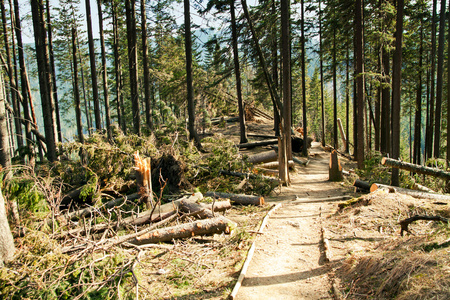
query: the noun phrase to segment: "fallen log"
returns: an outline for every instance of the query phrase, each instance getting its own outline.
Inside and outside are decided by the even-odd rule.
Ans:
[[[268,151],[267,151],[256,154],[248,157],[247,161],[250,163],[254,164],[259,163],[263,163],[275,161],[278,159],[278,155],[276,151],[272,150]]]
[[[411,172],[416,173],[433,176],[436,177],[441,178],[445,180],[450,180],[450,172],[446,172],[446,171],[435,168],[428,167],[414,164],[397,160],[391,158],[383,157],[380,164],[406,170]]]
[[[236,223],[222,216],[221,216],[210,219],[200,220],[193,222],[171,227],[164,228],[153,230],[145,234],[136,237],[128,241],[131,244],[139,245],[153,243],[168,242],[177,239],[188,238],[194,236],[212,235],[214,234],[223,233],[230,234],[231,232],[237,225]]]
[[[221,198],[223,198],[230,199],[233,204],[249,205],[253,205],[260,206],[264,205],[264,197],[260,196],[250,195],[240,194],[236,194],[217,192],[212,192],[210,191],[205,194],[206,197]]]
[[[278,139],[272,139],[270,140],[260,141],[244,143],[238,145],[238,146],[240,149],[244,148],[249,149],[257,147],[272,145],[274,145],[278,144]]]
[[[414,183],[413,189],[426,192],[435,193],[437,192],[427,187],[417,183]]]
[[[277,169],[279,166],[279,162],[277,161],[273,162],[270,162],[257,165],[256,167],[260,168],[273,169]],[[295,161],[292,160],[288,161],[289,167],[294,167],[294,162]]]
[[[220,201],[213,203],[198,203],[190,201],[184,201],[184,200],[180,202],[179,207],[180,211],[187,213],[200,212],[195,216],[201,219],[211,218],[215,217],[214,216],[213,212],[217,212],[224,211],[231,208],[231,204],[230,201]]]
[[[277,178],[275,178],[264,176],[251,173],[245,173],[229,171],[225,170],[221,170],[220,173],[220,174],[245,178],[257,179],[262,177],[263,179],[271,181],[277,182],[281,181]]]
[[[293,161],[298,164],[305,166],[307,166],[310,162],[310,160],[308,159],[305,161],[303,161],[295,157],[293,157]]]
[[[273,139],[277,138],[277,136],[271,135],[266,135],[254,134],[248,133],[247,136],[250,137],[264,138],[269,139]]]
[[[360,180],[361,179],[356,179],[353,184],[353,186],[360,190],[364,192],[370,192],[371,185],[368,182]]]
[[[406,194],[412,196],[412,197],[422,199],[437,200],[449,202],[450,200],[450,195],[445,195],[436,193],[432,193],[414,190],[407,189],[403,188],[386,185],[381,184],[377,183],[375,183],[371,185],[370,192],[373,192],[377,190],[382,190],[386,191],[390,193],[394,193],[396,192]]]
[[[399,223],[401,227],[401,231],[400,233],[402,237],[405,231],[411,234],[411,233],[408,229],[408,225],[415,221],[420,220],[426,220],[437,221],[442,222],[448,224],[449,222],[449,220],[440,216],[423,216],[415,215],[415,216],[405,219],[399,222]]]

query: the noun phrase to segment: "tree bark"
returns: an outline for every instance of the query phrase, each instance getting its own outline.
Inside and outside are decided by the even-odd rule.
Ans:
[[[412,164],[407,162],[400,161],[395,159],[384,157],[382,158],[381,164],[388,166],[390,166],[395,168],[402,169],[412,172],[441,178],[445,180],[450,180],[450,172],[447,172],[443,170],[428,167],[419,165]]]
[[[414,145],[413,164],[421,164],[421,138],[422,116],[422,82],[423,52],[423,20],[421,20],[420,37],[419,57],[418,76],[415,113],[414,130]]]
[[[322,17],[321,4],[321,0],[319,0],[319,17],[318,15],[319,21],[319,52],[320,68],[321,100],[321,116],[322,132],[321,130],[322,136],[322,145],[324,148],[326,144],[325,133],[325,113],[324,92],[324,82],[323,61],[323,56],[322,35]]]
[[[362,0],[356,0],[355,9],[355,57],[356,63],[355,67],[356,85],[356,121],[354,129],[356,136],[355,147],[356,149],[355,154],[358,164],[358,168],[363,169],[364,167],[364,113],[365,102],[364,93],[364,78],[363,71],[364,73],[363,50],[363,25],[362,21],[363,13],[363,5]]]
[[[56,119],[57,140],[58,141],[62,142],[62,133],[60,117],[59,104],[57,89],[56,72],[54,57],[53,44],[53,38],[51,22],[51,18],[50,1],[46,0],[46,6],[47,16],[46,20],[47,24],[48,39],[49,59],[50,66],[51,72],[52,84],[52,88]]]
[[[119,51],[118,22],[117,11],[117,5],[114,0],[111,6],[113,33],[113,45],[114,61],[115,83],[116,108],[118,123],[125,135],[127,131],[126,126],[123,115],[124,115],[124,107],[121,103],[121,99],[122,95],[121,90],[122,90],[121,77],[122,77],[120,60]]]
[[[52,88],[51,72],[49,60],[49,54],[47,44],[44,15],[44,6],[42,0],[31,0],[32,14],[35,40],[36,56],[38,68],[41,99],[45,133],[47,149],[47,159],[52,162],[57,159],[56,148],[57,137],[56,132],[56,122],[55,111]]]
[[[76,25],[72,23],[72,51],[73,73],[73,89],[75,106],[76,120],[77,127],[78,139],[80,143],[84,144],[84,138],[82,125],[81,112],[81,104],[79,91],[78,72],[77,47],[76,43],[77,39],[77,32]],[[75,20],[72,21],[75,22]]]
[[[185,42],[186,64],[186,75],[187,93],[188,115],[189,116],[188,120],[189,138],[194,141],[195,144],[198,149],[201,149],[201,143],[195,128],[195,107],[193,86],[192,63],[192,49],[191,32],[190,9],[190,5],[189,0],[184,0],[184,11],[185,33]]]
[[[396,33],[395,48],[393,63],[393,77],[392,92],[393,96],[392,101],[392,158],[397,159],[400,157],[400,121],[401,99],[401,83],[402,51],[403,23],[404,0],[398,0],[397,5]],[[399,170],[395,168],[392,171],[391,184],[395,186],[399,186]]]
[[[431,64],[430,73],[431,79],[429,84],[430,86],[430,96],[428,105],[429,109],[427,115],[427,119],[426,124],[427,124],[425,136],[425,153],[424,158],[425,162],[429,158],[433,156],[433,147],[434,125],[435,99],[435,78],[436,40],[436,24],[437,4],[437,0],[433,0],[433,6],[431,24],[432,28],[431,29]]]
[[[306,42],[305,35],[305,17],[304,0],[301,0],[301,50],[302,72],[302,105],[303,111],[302,109],[303,121],[303,142],[302,155],[306,158],[308,155],[308,129],[307,110],[307,106],[306,83],[306,53],[305,46]],[[292,160],[292,145],[290,151],[288,158],[290,160]],[[290,132],[291,128],[292,120],[291,119],[289,130]],[[290,119],[292,116],[292,112],[290,112]],[[290,141],[290,135],[289,138]]]
[[[449,203],[450,199],[450,195],[448,195],[433,193],[402,188],[394,186],[385,185],[377,183],[373,183],[370,188],[370,192],[375,192],[373,191],[381,190],[385,191],[389,193],[400,193],[408,195],[415,198],[442,201]]]
[[[245,110],[243,101],[242,97],[241,76],[239,60],[238,43],[238,38],[236,21],[235,12],[235,0],[230,0],[231,27],[232,35],[232,45],[233,53],[234,67],[236,83],[236,90],[238,102],[238,106],[240,127],[240,144],[248,142],[246,130]]]
[[[29,109],[29,105],[28,101],[32,101],[28,96],[28,78],[25,63],[22,38],[21,21],[20,17],[18,0],[14,0],[14,4],[15,28],[17,43],[18,54],[20,73],[21,88],[22,100],[22,105],[24,114],[24,118],[30,121],[25,123],[25,132],[26,144],[30,154],[30,160],[34,155],[32,146],[31,125],[29,125],[33,122],[30,116]]]
[[[4,83],[2,74],[0,72],[0,163],[0,167],[5,168],[10,166],[11,164],[10,145],[9,141],[10,135],[8,129],[8,119],[6,107],[6,96],[4,87]],[[0,192],[1,195],[1,189]]]
[[[153,130],[152,113],[151,86],[150,80],[149,63],[148,51],[147,30],[146,2],[145,0],[141,0],[140,7],[141,5],[141,16],[142,54],[142,58],[144,73],[144,98],[146,117],[146,123],[149,130]]]
[[[140,120],[139,95],[138,82],[138,65],[137,52],[136,21],[135,4],[135,0],[125,0],[126,10],[126,22],[128,46],[128,54],[130,78],[130,94],[132,106],[133,126],[133,132],[137,135],[141,135]]]
[[[336,150],[333,150],[330,155],[329,172],[329,181],[342,181],[343,179],[342,170],[342,166],[340,165],[340,161],[338,157],[337,152]]]
[[[90,66],[92,86],[93,98],[94,105],[95,127],[99,132],[102,129],[101,124],[101,120],[99,100],[98,84],[96,67],[96,63],[94,43],[92,28],[91,13],[90,0],[85,0],[86,12],[87,29],[88,37],[89,55],[90,61]]]
[[[437,60],[437,70],[436,93],[435,123],[434,148],[434,157],[439,159],[440,155],[441,127],[442,102],[443,92],[443,85],[444,77],[443,79],[444,67],[444,55],[445,33],[445,27],[446,13],[445,11],[446,1],[442,0],[441,3],[440,17],[439,28],[439,40]]]
[[[15,119],[14,117],[14,121],[16,138],[17,143],[17,147],[23,147],[22,129],[21,124],[19,119],[20,117],[20,107],[18,104],[18,97],[17,93],[13,88],[13,86],[17,86],[14,75],[13,70],[11,56],[11,51],[8,36],[7,24],[4,0],[1,0],[1,10],[3,33],[4,46],[6,51],[7,64],[10,89],[11,97],[11,102],[13,107]]]
[[[167,242],[177,239],[188,238],[193,236],[208,235],[223,233],[229,234],[238,225],[234,222],[222,216],[214,218],[196,221],[191,223],[183,224],[176,226],[163,228],[154,230],[129,241],[130,243],[138,245],[154,243]]]
[[[248,157],[247,162],[255,164],[258,163],[263,163],[267,162],[276,161],[278,156],[278,154],[273,150],[269,150],[271,151],[267,151],[256,154],[253,155]]]
[[[230,199],[233,204],[249,205],[253,205],[260,206],[264,205],[264,197],[251,195],[238,194],[234,194],[217,192],[207,192],[204,197],[223,198]]]
[[[8,222],[6,210],[5,205],[5,200],[0,189],[0,267],[4,265],[2,263],[11,261],[14,255],[15,250],[14,241]]]
[[[238,146],[241,150],[242,149],[244,148],[249,149],[262,146],[273,145],[278,144],[278,139],[270,139],[272,140],[267,140],[261,141],[251,142],[243,144],[239,144]]]
[[[105,42],[103,30],[103,23],[102,4],[102,0],[97,0],[98,11],[99,25],[99,30],[101,50],[102,71],[103,88],[103,92],[105,112],[105,116],[107,136],[108,140],[112,140],[111,118],[110,109],[110,105],[108,87],[107,65],[106,60],[106,55]]]

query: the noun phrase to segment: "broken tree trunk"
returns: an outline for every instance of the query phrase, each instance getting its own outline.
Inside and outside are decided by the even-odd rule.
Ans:
[[[415,198],[424,199],[437,200],[442,201],[446,201],[446,202],[450,201],[450,195],[447,195],[431,193],[421,191],[413,190],[402,188],[376,183],[375,183],[371,185],[370,192],[373,192],[377,190],[382,190],[386,191],[390,193],[394,193],[396,192],[406,194],[411,196]]]
[[[448,224],[449,220],[440,216],[423,216],[415,215],[415,216],[405,219],[399,222],[399,223],[401,227],[401,231],[400,233],[402,237],[404,232],[405,231],[411,234],[411,233],[408,229],[408,225],[415,221],[420,220],[424,220],[439,221]]]
[[[343,148],[346,149],[347,149],[347,140],[343,127],[342,123],[340,118],[337,118],[338,127],[340,132],[343,144]]]
[[[153,198],[151,168],[151,160],[149,157],[145,158],[141,158],[139,155],[139,151],[136,151],[133,156],[134,156],[135,167],[134,168],[136,171],[136,179],[139,193],[145,200],[146,205],[148,209],[153,208],[155,204]]]
[[[433,176],[436,177],[441,178],[445,180],[450,180],[450,172],[446,172],[446,171],[434,168],[423,166],[405,162],[400,161],[395,159],[384,157],[383,157],[380,164],[384,165],[402,169],[415,173],[416,173]]]
[[[244,148],[249,149],[257,147],[272,145],[274,145],[278,144],[278,139],[269,139],[271,140],[260,141],[245,143],[240,144],[237,146],[241,149]]]
[[[340,164],[340,161],[337,155],[337,151],[333,150],[330,155],[329,172],[329,181],[343,181],[342,168]]]
[[[264,138],[269,139],[275,139],[278,137],[274,135],[266,135],[254,134],[248,133],[247,135],[250,137]]]
[[[216,192],[208,192],[204,195],[207,197],[220,198],[230,199],[233,204],[249,205],[253,205],[260,206],[264,205],[264,197],[260,196],[251,195],[239,194],[235,194]]]
[[[263,163],[275,161],[277,160],[278,156],[277,152],[273,150],[269,150],[271,151],[267,151],[256,154],[248,157],[247,161],[250,163],[256,164],[257,163]]]
[[[212,234],[224,233],[229,234],[237,225],[236,223],[222,216],[221,216],[210,219],[200,220],[190,223],[183,224],[176,226],[158,229],[149,232],[139,236],[129,241],[132,244],[140,245],[153,243],[168,242],[177,239],[188,238],[193,236],[214,235]]]

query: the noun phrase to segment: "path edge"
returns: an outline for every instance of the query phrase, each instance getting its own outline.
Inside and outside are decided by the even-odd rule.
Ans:
[[[251,246],[248,252],[247,251],[247,256],[237,281],[229,297],[229,299],[230,299],[234,300],[240,288],[245,277],[246,272],[251,261],[256,247],[256,239],[257,241],[256,237],[253,241]],[[259,234],[263,233],[263,230],[267,224],[271,214],[276,210],[282,206],[282,203],[278,203],[271,208],[264,218],[258,231],[257,234]]]

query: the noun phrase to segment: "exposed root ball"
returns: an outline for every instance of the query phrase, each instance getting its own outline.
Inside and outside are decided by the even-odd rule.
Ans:
[[[165,191],[172,193],[178,192],[181,189],[191,189],[192,187],[191,183],[185,178],[185,172],[186,166],[182,162],[177,160],[170,154],[165,154],[157,159],[152,161],[152,185],[154,190],[157,191],[163,186],[166,181]]]

